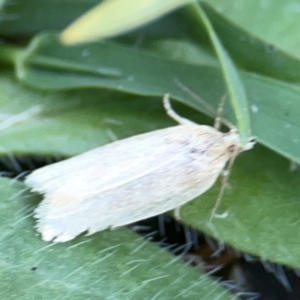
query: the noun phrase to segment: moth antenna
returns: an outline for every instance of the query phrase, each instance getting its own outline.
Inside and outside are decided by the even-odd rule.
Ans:
[[[20,122],[22,122],[33,116],[34,116],[40,113],[41,111],[42,110],[40,106],[35,106],[31,108],[30,109],[18,114],[14,115],[13,116],[8,118],[0,123],[0,131],[10,127]]]
[[[215,115],[216,115],[216,112],[213,106],[212,106],[206,102],[198,95],[190,89],[177,78],[175,78],[174,81],[177,86],[178,87],[183,91],[186,93],[203,106],[210,114]]]
[[[222,124],[222,116],[224,108],[225,101],[226,99],[226,94],[224,94],[221,99],[221,101],[218,107],[215,120],[214,124],[214,128],[218,130],[219,130]]]
[[[194,92],[190,89],[177,78],[175,78],[174,81],[177,86],[178,87],[183,91],[187,93],[188,95],[199,103],[211,114],[216,117],[215,121],[214,128],[219,129],[221,124],[223,124],[227,126],[227,127],[231,129],[235,127],[234,125],[227,120],[222,117],[222,114],[226,98],[226,94],[222,97],[221,102],[219,106],[217,112],[214,108],[214,107],[209,104],[200,97]]]
[[[221,187],[216,201],[211,213],[209,220],[210,223],[216,214],[216,212],[221,202],[224,195],[225,190],[226,190],[228,179],[230,175],[235,159],[237,156],[239,152],[238,146],[237,148],[236,146],[235,152],[231,158],[230,159],[227,167],[226,170],[223,171],[222,178]]]
[[[176,113],[173,109],[171,105],[170,98],[170,94],[165,94],[163,98],[163,104],[167,114],[170,117],[180,124],[183,125],[195,124],[195,123],[187,119],[182,117]]]

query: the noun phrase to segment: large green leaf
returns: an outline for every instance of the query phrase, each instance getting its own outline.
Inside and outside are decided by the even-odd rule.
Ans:
[[[206,110],[174,83],[175,77],[216,108],[225,90],[220,71],[209,47],[207,37],[192,9],[188,8],[177,15],[179,21],[165,26],[154,24],[128,36],[127,47],[110,42],[75,48],[62,48],[53,35],[39,35],[25,50],[1,44],[1,62],[17,64],[19,78],[32,87],[53,90],[49,93],[36,92],[23,87],[3,72],[0,81],[1,96],[0,100],[1,118],[5,118],[37,106],[41,106],[41,113],[1,131],[1,153],[10,155],[21,154],[70,156],[109,142],[115,138],[121,138],[175,124],[166,117],[161,104],[161,100],[142,96],[160,96],[169,91],[174,98],[199,110]],[[300,141],[299,96],[299,86],[284,81],[299,81],[298,35],[297,0],[294,7],[290,2],[276,1],[218,1],[211,1],[222,13],[218,13],[207,6],[203,7],[222,43],[241,68],[252,71],[240,73],[249,97],[253,130],[260,143],[288,158],[300,163],[299,146]],[[289,161],[257,145],[254,150],[242,154],[234,166],[228,189],[218,212],[227,212],[223,219],[213,219],[212,223],[206,224],[219,190],[218,185],[200,198],[182,208],[182,222],[204,231],[242,250],[276,262],[299,268],[299,252],[297,244],[298,228],[299,171],[288,172]],[[8,196],[5,191],[10,181],[5,181],[3,192],[3,225],[2,262],[7,264],[7,257],[16,263],[8,266],[4,273],[3,290],[15,291],[22,283],[24,262],[20,247],[15,245],[21,238],[17,234],[19,221],[31,237],[21,242],[23,247],[31,243],[41,249],[45,244],[33,235],[33,220],[29,218],[23,220],[24,215],[10,216],[9,206],[15,201],[6,206]],[[75,16],[71,4],[62,15],[48,9],[43,0],[25,1],[16,1],[18,5],[7,7],[12,14],[16,11],[19,18],[1,21],[0,32],[5,35],[19,36],[47,28],[60,29]],[[61,260],[49,269],[52,274],[61,268],[63,274],[70,274],[83,265],[71,266],[73,271],[61,267],[72,256],[84,262],[84,251],[76,254],[65,252],[68,245],[77,245],[79,240],[94,242],[101,235],[111,246],[111,239],[122,239],[123,229],[116,232],[104,232],[63,245],[47,246],[45,251],[58,249],[55,253]],[[48,276],[35,283],[24,281],[27,288],[32,284],[40,295],[52,297],[52,290],[38,290],[45,282],[53,285]],[[173,103],[177,112],[202,124],[202,115]],[[81,278],[77,277],[67,288],[71,287],[70,298],[83,298],[74,294],[74,284],[79,285]],[[39,7],[39,21],[31,7],[22,5],[30,2]],[[28,203],[21,197],[20,208],[12,206],[14,213],[19,213]],[[42,256],[34,256],[26,271],[30,269]],[[232,113],[227,107],[225,115],[229,120],[234,120]],[[83,90],[68,92],[53,92],[60,89],[79,89]],[[29,271],[30,277],[37,281],[35,271]],[[46,256],[47,266],[55,256]],[[169,37],[163,40],[159,38],[162,32]],[[110,277],[106,285],[110,285],[115,279]],[[78,9],[76,15],[85,11]],[[115,91],[104,92],[103,88]],[[19,283],[13,287],[13,280]],[[181,40],[173,40],[174,35]],[[65,253],[69,257],[60,258]],[[16,189],[13,194],[17,200]]]
[[[299,50],[300,42],[297,37],[300,30],[300,25],[299,12],[300,2],[299,0],[287,1],[275,0],[271,1],[257,0],[248,1],[240,0],[229,0],[225,1],[219,0],[209,0],[208,2],[223,15],[224,15],[240,27],[245,29],[270,45],[277,47],[294,56],[300,58]]]
[[[10,78],[9,73],[1,76],[0,86],[2,93],[0,100],[1,111],[4,116],[4,123],[0,124],[0,130],[7,119],[36,107],[40,107],[41,112],[11,126],[0,131],[1,140],[0,153],[8,154],[29,155],[27,154],[72,156],[112,141],[140,133],[171,125],[172,121],[166,117],[162,107],[162,100],[147,102],[143,101],[140,97],[133,98],[128,95],[115,92],[100,90],[89,90],[61,93],[34,92],[25,88]]]
[[[300,255],[296,238],[299,234],[297,202],[299,191],[300,182],[299,172],[289,172],[289,161],[257,145],[254,150],[243,153],[234,166],[233,175],[229,182],[231,187],[227,192],[218,213],[228,212],[228,216],[223,219],[213,219],[212,223],[206,225],[219,189],[218,184],[209,192],[182,208],[182,222],[209,233],[243,251],[254,254],[267,259],[295,267],[299,267]],[[54,154],[71,155],[110,141],[114,134],[119,138],[135,135],[134,134],[175,124],[164,113],[160,99],[147,99],[139,97],[126,97],[122,94],[87,90],[79,92],[50,94],[28,91],[7,78],[2,77],[1,88],[5,97],[0,106],[2,112],[9,113],[15,113],[23,110],[22,103],[26,109],[40,103],[44,109],[40,114],[0,132],[3,153],[13,154],[22,153],[38,155],[43,154]],[[202,116],[194,111],[185,109],[183,105],[176,105],[175,109],[182,114],[199,122],[203,123]],[[269,97],[276,95],[272,91],[274,85],[269,87]],[[257,113],[269,111],[260,107]],[[275,98],[274,104],[278,100],[277,105],[281,103],[280,98]],[[289,251],[290,255],[286,255],[284,251]],[[280,85],[280,91],[285,90]],[[291,92],[287,89],[285,93]]]
[[[268,75],[272,77],[290,80],[299,80],[298,39],[296,38],[300,24],[297,12],[298,0],[293,4],[279,0],[266,3],[261,0],[246,2],[242,0],[236,0],[226,1],[214,0],[212,1],[201,1],[220,39],[232,56],[239,62],[241,67]],[[49,8],[43,0],[25,1],[16,0],[16,5],[4,5],[4,13],[21,16],[21,18],[8,18],[0,28],[0,32],[5,31],[12,33],[22,32],[28,27],[36,27],[35,31],[47,29],[62,29],[75,18],[74,11],[78,14],[83,13],[94,4],[98,3],[97,1],[84,4],[80,1],[66,1],[52,2]],[[205,39],[206,31],[201,29],[195,9],[188,7],[180,20],[178,14],[172,16],[137,31],[138,34],[152,34],[161,35],[162,33],[174,36],[196,36],[197,43],[206,44]],[[61,11],[65,14],[56,14],[55,11]],[[190,17],[193,22],[187,22]],[[183,24],[176,24],[176,20]],[[219,10],[217,14],[214,9]]]
[[[0,178],[0,185],[1,192],[0,201],[0,230],[1,234],[0,257],[1,271],[0,292],[1,298],[6,300],[17,299],[27,300],[36,299],[110,299],[177,299],[213,299],[233,299],[234,297],[224,290],[215,282],[173,257],[164,250],[144,240],[126,228],[99,233],[91,237],[81,237],[71,242],[63,244],[50,244],[43,242],[34,229],[34,222],[31,214],[33,203],[37,201],[24,190],[24,185],[11,180]]]
[[[297,16],[297,3],[293,6],[287,2],[273,1],[267,4],[259,0],[248,2],[237,0],[225,1],[213,0],[202,4],[218,36],[229,53],[241,67],[273,77],[288,80],[299,81],[299,62],[297,58],[298,52],[297,35],[299,24]],[[10,1],[3,1],[2,14],[6,16],[0,20],[0,33],[4,35],[11,35],[15,36],[32,34],[40,30],[55,29],[62,29],[78,16],[97,3],[98,1],[85,2],[79,1],[54,1],[36,0],[28,1],[16,0],[14,5],[8,5]],[[142,36],[144,41],[147,36],[154,37],[179,37],[184,39],[188,37],[195,41],[198,46],[209,48],[209,43],[207,34],[200,21],[196,10],[192,7],[187,7],[185,10],[167,17],[129,34],[137,40]],[[220,12],[218,14],[211,5]],[[281,34],[286,31],[290,34]],[[57,11],[62,12],[57,15]]]
[[[55,35],[45,34],[34,39],[28,49],[19,56],[17,68],[17,73],[23,82],[36,88],[52,90],[94,87],[105,88],[142,95],[153,96],[161,96],[168,92],[175,98],[194,107],[201,111],[206,111],[202,104],[193,99],[175,83],[178,79],[195,93],[216,107],[224,92],[221,73],[217,67],[204,65],[194,65],[166,59],[152,55],[145,51],[108,42],[101,42],[88,46],[80,46],[65,48],[59,44]],[[257,137],[258,141],[285,156],[300,163],[299,141],[296,137],[300,135],[300,120],[295,113],[300,110],[300,104],[298,100],[299,88],[295,85],[289,84],[266,77],[259,76],[249,72],[241,72],[242,79],[248,92],[249,103],[252,110],[252,120],[253,134]],[[225,115],[233,123],[234,118],[230,109]]]
[[[221,41],[224,46],[239,67],[274,78],[291,81],[300,81],[300,63],[299,59],[292,50],[287,51],[283,38],[279,38],[281,31],[288,31],[291,26],[291,17],[293,21],[293,32],[289,34],[289,39],[294,40],[298,33],[297,29],[299,26],[299,19],[292,18],[293,13],[289,10],[289,6],[286,1],[285,11],[281,6],[284,1],[271,1],[274,5],[266,16],[256,5],[257,13],[253,14],[249,13],[248,4],[240,12],[239,5],[243,6],[246,1],[235,1],[236,6],[229,4],[226,10],[222,13],[216,12],[210,5],[203,3],[202,5]],[[192,8],[188,7],[182,21],[183,26],[186,26],[186,31],[192,39],[203,46],[207,44],[207,39],[205,39],[205,31],[202,27],[197,14]],[[263,30],[264,34],[257,35],[251,28],[255,26],[257,15],[260,19],[260,28],[268,29],[272,28],[278,31],[278,40],[274,44],[272,38],[266,33],[270,31]],[[227,17],[233,16],[239,19],[248,20],[247,24],[242,22],[235,23]],[[277,23],[279,21],[273,16],[274,11],[283,18],[286,22]],[[222,5],[214,5],[218,8],[228,5],[227,1],[222,1]],[[259,1],[252,1],[248,3],[252,6],[252,2],[261,2]],[[235,8],[229,13],[230,8]],[[288,17],[283,17],[289,12]],[[274,26],[274,21],[279,25]],[[282,3],[277,6],[278,2]],[[249,25],[250,21],[253,26]]]

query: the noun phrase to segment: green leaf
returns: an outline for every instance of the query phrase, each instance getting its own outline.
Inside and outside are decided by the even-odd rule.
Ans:
[[[0,103],[1,111],[6,114],[15,114],[25,110],[38,105],[42,106],[41,113],[0,132],[2,152],[10,155],[22,153],[37,155],[52,154],[72,155],[111,141],[113,137],[124,138],[142,132],[150,131],[175,124],[166,116],[160,99],[144,98],[98,90],[88,90],[50,94],[29,91],[8,78],[1,77],[0,85],[3,97]],[[227,212],[228,216],[223,219],[214,219],[208,227],[207,222],[219,190],[218,184],[198,199],[184,206],[181,211],[182,222],[204,231],[244,251],[266,259],[299,268],[300,254],[297,239],[299,233],[298,218],[298,199],[300,183],[299,171],[289,172],[289,161],[257,145],[254,150],[243,153],[236,161],[229,182],[229,187],[217,213]],[[264,86],[265,90],[264,98],[271,99],[270,103],[280,106],[286,103],[281,101],[281,97],[297,99],[299,92],[293,94],[293,89],[288,85],[276,86],[272,80],[266,81],[253,77],[257,93],[261,93]],[[280,127],[284,125],[284,120],[278,121],[286,112],[278,108],[274,115],[279,123],[275,129],[266,127],[265,136],[278,131],[278,137],[285,138],[280,142],[288,144],[295,128],[285,128],[286,132],[279,135]],[[185,116],[203,124],[202,115],[174,102],[176,111]],[[262,119],[269,118],[269,104],[265,107],[257,101],[258,111],[254,115],[254,124],[258,124],[256,115],[262,114]],[[291,105],[290,118],[299,119],[295,109]],[[295,151],[300,147],[295,144]],[[299,102],[293,101],[293,106]]]
[[[196,109],[207,113],[204,107],[176,85],[175,78],[216,108],[225,90],[221,72],[217,64],[206,32],[192,6],[125,36],[117,43],[109,42],[64,49],[55,35],[43,34],[36,37],[26,49],[17,48],[10,42],[0,45],[1,62],[15,66],[21,82],[34,88],[51,91],[41,92],[24,87],[2,69],[0,84],[0,118],[1,154],[12,158],[16,155],[60,155],[68,157],[110,142],[116,138],[120,139],[175,124],[165,115],[160,96],[169,91],[173,98]],[[44,244],[34,231],[34,220],[29,215],[36,203],[32,195],[21,193],[25,186],[1,178],[1,210],[0,227],[2,239],[0,254],[2,265],[1,295],[7,300],[14,296],[25,300],[37,297],[42,299],[68,297],[75,299],[127,298],[138,299],[145,296],[171,298],[186,296],[190,299],[227,299],[222,288],[215,292],[215,285],[200,274],[178,262],[172,264],[174,258],[125,229],[102,232],[89,237],[81,237],[67,244],[57,245]],[[292,83],[300,81],[297,2],[255,0],[248,2],[237,0],[222,1],[210,0],[214,7],[201,4],[223,46],[238,67],[249,98],[253,131],[259,143],[300,164],[300,118],[299,85]],[[218,183],[207,193],[183,207],[181,211],[182,222],[207,233],[241,250],[278,263],[299,269],[298,222],[299,171],[289,172],[289,161],[257,144],[254,150],[241,154],[234,166],[227,191],[217,213],[223,214],[223,219],[214,218],[212,223],[206,224],[220,188]],[[0,35],[20,44],[24,43],[23,37],[45,29],[60,29],[98,2],[37,0],[27,1],[15,0],[16,5],[6,6],[1,10],[6,18],[0,21]],[[201,114],[173,101],[173,106],[178,113],[201,124],[208,122]],[[227,106],[224,113],[227,119],[234,121],[233,111]],[[59,92],[64,89],[73,91]]]
[[[222,74],[224,78],[226,85],[226,89],[228,93],[236,118],[238,131],[241,136],[241,141],[245,146],[251,137],[250,115],[248,107],[246,92],[237,70],[235,67],[233,62],[228,54],[224,48],[218,37],[205,12],[200,5],[194,5],[194,9],[195,9],[204,25],[212,43],[215,50],[220,63]]]
[[[1,242],[0,249],[1,279],[0,286],[2,299],[60,299],[64,297],[68,299],[152,299],[159,297],[166,299],[184,298],[189,299],[216,299],[220,297],[224,299],[233,299],[235,298],[219,286],[220,285],[177,259],[170,254],[147,241],[125,228],[112,231],[101,232],[91,237],[80,237],[71,242],[62,244],[51,244],[43,242],[34,230],[34,221],[31,214],[32,208],[37,199],[27,193],[23,184],[11,180],[0,178],[1,193],[0,210],[0,222]]]
[[[25,155],[31,154],[46,155],[72,156],[112,141],[140,133],[172,125],[172,121],[166,117],[162,107],[162,100],[151,101],[151,105],[144,105],[144,101],[139,98],[111,91],[97,90],[88,90],[60,93],[35,92],[25,88],[11,79],[10,73],[1,74],[0,86],[3,96],[0,100],[2,119],[0,126],[0,134],[1,138],[0,153],[6,155],[12,154]],[[35,108],[40,108],[40,114],[28,114],[28,117],[14,124],[9,121],[10,127],[6,125],[9,120],[23,113],[29,112]],[[153,123],[153,114],[157,120]]]
[[[298,33],[297,28],[300,28],[299,19],[294,19],[294,13],[290,10],[288,2],[276,1],[271,1],[273,7],[269,10],[266,10],[262,13],[261,7],[265,5],[259,0],[249,2],[251,8],[243,1],[237,0],[233,5],[226,1],[226,6],[224,1],[212,1],[219,3],[214,5],[224,13],[218,13],[206,3],[202,5],[223,44],[231,56],[240,67],[250,71],[258,73],[282,80],[293,81],[300,81],[300,60],[291,49],[287,49],[285,39],[288,36],[290,41],[296,41],[295,37]],[[273,30],[277,31],[277,43],[270,35]],[[193,16],[194,12],[189,9],[188,14],[193,20],[197,20],[197,16]],[[201,29],[195,40],[203,40]],[[238,19],[239,23],[232,22],[228,17]],[[284,40],[281,31],[290,31],[288,35],[284,35]],[[279,15],[282,22],[275,18],[274,14]],[[290,32],[291,26],[294,32]],[[293,19],[293,25],[290,23]],[[228,5],[225,9],[221,9]],[[249,11],[253,11],[252,15]],[[261,34],[257,34],[259,30]],[[290,14],[286,15],[287,11]],[[285,3],[284,7],[281,6]]]
[[[36,88],[52,90],[96,87],[109,89],[146,96],[160,96],[169,92],[172,97],[201,111],[207,112],[201,103],[193,98],[176,84],[176,79],[186,85],[190,90],[199,95],[214,107],[217,108],[224,91],[221,72],[217,67],[205,65],[193,65],[152,55],[146,51],[136,49],[109,42],[101,42],[91,45],[66,48],[59,44],[56,35],[44,34],[35,38],[27,50],[20,56],[17,66],[17,73],[20,79],[25,83]],[[300,135],[300,120],[295,112],[299,111],[300,102],[298,101],[299,87],[294,85],[246,72],[241,72],[241,76],[248,92],[249,104],[252,110],[251,114],[253,133],[261,143],[290,159],[300,163],[299,141],[296,137]],[[234,123],[234,119],[231,109],[224,112],[225,117]]]
[[[17,62],[18,74],[23,83],[39,89],[52,90],[52,94],[31,91],[21,86],[3,72],[0,83],[2,95],[0,105],[4,118],[19,114],[41,105],[41,113],[1,131],[1,150],[3,154],[65,155],[69,156],[111,141],[114,137],[121,138],[175,124],[165,116],[160,99],[149,98],[170,92],[174,98],[198,110],[205,111],[204,107],[179,88],[174,79],[178,79],[191,90],[216,107],[225,90],[221,73],[211,55],[211,49],[207,49],[207,36],[201,35],[201,51],[209,55],[201,57],[188,51],[176,57],[175,47],[164,52],[154,47],[148,51],[134,44],[127,46],[109,42],[81,47],[63,48],[54,35],[39,35],[25,51],[1,45],[1,61]],[[267,6],[270,10],[264,19],[258,8],[262,1],[252,1],[257,4],[250,14],[246,4],[238,1],[239,7],[230,3],[226,12],[220,15],[206,5],[204,9],[219,37],[231,57],[235,58],[240,67],[252,72],[239,72],[249,96],[253,131],[260,143],[288,158],[300,163],[299,146],[300,142],[299,95],[300,90],[297,84],[288,83],[283,81],[297,81],[299,77],[299,62],[292,41],[297,45],[297,20],[289,17],[296,15],[287,2],[276,7],[277,0]],[[200,199],[192,202],[182,209],[182,221],[206,232],[245,251],[270,260],[299,268],[299,253],[297,245],[298,227],[298,201],[299,171],[292,173],[288,171],[288,161],[257,145],[253,151],[242,154],[235,164],[230,182],[230,186],[219,209],[219,213],[228,212],[224,219],[215,219],[208,227],[206,222],[216,199],[217,185]],[[191,8],[184,10],[180,26],[190,25],[192,29],[187,37],[194,36],[193,43],[182,40],[174,41],[169,29],[163,33],[169,33],[167,42],[171,41],[179,48],[184,42],[187,50],[199,45],[199,34],[205,32],[199,26],[199,18],[192,18]],[[203,124],[202,116],[173,102],[176,112]],[[238,25],[228,20],[230,5],[236,18],[241,8],[240,18],[248,21]],[[260,20],[263,35],[259,35],[252,30]],[[227,107],[224,114],[230,121],[234,120],[232,111]],[[128,37],[133,39],[142,33],[149,34],[148,27]],[[149,44],[157,42],[158,36],[148,36],[146,40]],[[61,89],[73,89],[73,92],[53,92]],[[269,40],[268,30],[273,33],[273,40]],[[169,50],[174,60],[166,59]],[[115,92],[104,92],[104,88]],[[281,33],[289,30],[290,35]],[[10,22],[11,29],[16,22]],[[289,42],[283,47],[285,39]],[[90,87],[97,88],[91,92]],[[126,92],[122,94],[115,91]]]
[[[299,60],[299,39],[297,37],[300,30],[299,7],[299,1],[291,1],[293,2],[277,0],[272,1],[256,0],[251,1],[237,0],[230,0],[226,1],[218,0],[211,0],[206,1],[224,16],[233,22],[233,24],[245,30],[271,46],[276,47],[272,50],[277,52],[280,49]],[[269,47],[269,54],[272,55],[272,51]],[[281,70],[285,72],[289,70]]]

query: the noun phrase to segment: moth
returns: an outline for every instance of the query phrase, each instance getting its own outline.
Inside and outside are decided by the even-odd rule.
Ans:
[[[225,167],[228,161],[242,151],[250,149],[253,145],[252,141],[243,147],[238,134],[234,128],[227,133],[223,133],[212,127],[204,125],[199,125],[176,114],[172,109],[168,93],[163,100],[164,106],[168,115],[179,123],[179,125],[138,135],[111,143],[68,159],[36,170],[27,177],[25,182],[33,191],[44,195],[44,199],[34,211],[34,216],[37,220],[37,229],[45,241],[64,242],[71,240],[85,231],[88,235],[107,229],[111,229],[145,219],[175,209],[175,216],[179,217],[179,208],[186,203],[207,191],[214,183]]]

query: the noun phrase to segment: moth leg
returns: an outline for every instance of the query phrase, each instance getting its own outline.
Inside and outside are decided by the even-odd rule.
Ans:
[[[210,216],[209,221],[210,223],[214,217],[217,216],[216,212],[221,202],[224,195],[226,189],[228,185],[228,180],[233,164],[238,152],[234,155],[234,156],[230,158],[228,165],[226,169],[222,171],[221,175],[222,177],[221,186],[217,199]]]
[[[177,122],[182,125],[190,125],[192,124],[194,125],[197,124],[187,119],[182,117],[175,112],[172,107],[170,101],[170,96],[169,94],[165,94],[163,98],[163,104],[167,114],[169,116]]]
[[[181,82],[178,78],[175,78],[174,81],[177,86],[178,87],[187,94],[193,99],[195,100],[205,108],[209,114],[214,115],[212,116],[216,115],[216,112],[213,106],[212,106],[205,101],[198,95]]]
[[[176,207],[174,210],[174,216],[176,220],[180,220],[181,219],[180,212],[180,208],[182,207],[178,206],[180,207]]]

